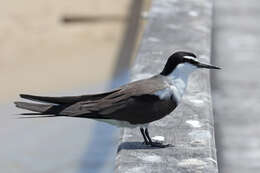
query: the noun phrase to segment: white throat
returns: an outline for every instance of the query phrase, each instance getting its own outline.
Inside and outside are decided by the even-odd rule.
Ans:
[[[177,91],[175,91],[175,94],[178,94],[177,98],[178,96],[179,100],[183,95],[187,86],[188,78],[190,74],[198,68],[198,67],[189,63],[184,63],[177,65],[177,67],[167,76],[173,83],[174,87],[176,87]]]

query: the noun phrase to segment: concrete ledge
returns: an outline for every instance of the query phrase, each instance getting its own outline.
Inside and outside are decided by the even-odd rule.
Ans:
[[[165,136],[165,143],[170,143],[176,146],[174,147],[162,149],[158,149],[147,147],[142,144],[143,139],[138,129],[123,129],[122,132],[116,162],[115,172],[123,173],[138,172],[146,173],[151,172],[197,172],[214,173],[218,172],[216,158],[216,151],[215,147],[212,105],[210,90],[209,72],[205,70],[194,72],[189,81],[189,86],[180,106],[172,113],[159,121],[152,123],[149,127],[151,137],[156,136]],[[149,15],[149,20],[132,72],[132,80],[137,80],[143,78],[149,77],[160,72],[167,59],[168,56],[177,50],[185,50],[194,52],[202,61],[206,62],[210,61],[211,35],[212,0],[154,0]]]

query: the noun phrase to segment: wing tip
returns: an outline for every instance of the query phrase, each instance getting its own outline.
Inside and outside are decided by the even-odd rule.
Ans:
[[[13,102],[16,107],[22,102],[16,101]]]
[[[16,101],[15,100],[14,105],[19,108],[23,108],[24,106],[24,105],[28,104],[26,102]]]
[[[20,94],[18,95],[22,98],[26,98],[25,99],[31,96],[32,95],[24,94]]]

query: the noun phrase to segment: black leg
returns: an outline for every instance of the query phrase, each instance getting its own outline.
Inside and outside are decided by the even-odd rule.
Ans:
[[[149,135],[148,128],[145,129],[145,134],[147,137],[150,144],[152,144],[153,143]]]
[[[148,140],[150,145],[153,147],[157,147],[162,148],[169,147],[173,146],[171,144],[167,144],[165,145],[161,143],[157,142],[153,142],[150,137],[149,134],[147,127],[145,130],[145,136],[146,136]]]
[[[144,139],[144,143],[147,145],[149,145],[149,143],[145,135],[145,132],[143,128],[140,128],[141,133]]]

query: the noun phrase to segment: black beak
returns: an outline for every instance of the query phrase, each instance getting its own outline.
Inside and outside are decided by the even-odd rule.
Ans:
[[[209,64],[201,63],[199,62],[197,66],[200,68],[214,69],[220,69],[222,68]]]

